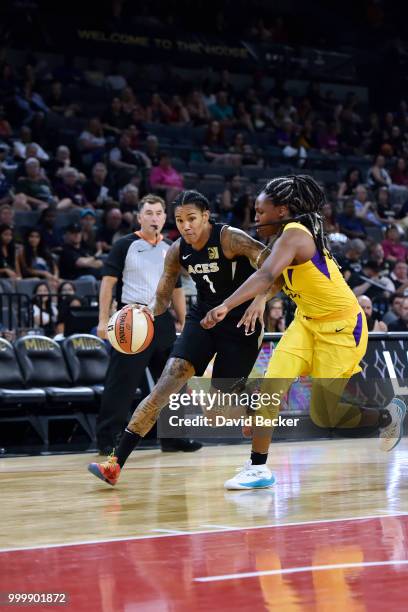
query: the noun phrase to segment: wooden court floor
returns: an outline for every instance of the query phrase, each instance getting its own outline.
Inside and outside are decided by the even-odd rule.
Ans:
[[[273,490],[225,492],[222,484],[248,457],[248,445],[207,447],[194,454],[164,454],[157,450],[134,452],[114,489],[92,477],[85,469],[94,456],[87,454],[1,459],[0,464],[0,489],[2,513],[0,536],[0,590],[46,590],[61,588],[71,592],[70,610],[215,610],[378,610],[376,588],[390,589],[398,595],[391,610],[408,610],[408,440],[403,440],[394,453],[385,454],[378,450],[376,439],[273,444],[269,462],[278,480]],[[113,577],[109,578],[108,566],[115,568]],[[66,564],[71,568],[71,577],[67,579]]]

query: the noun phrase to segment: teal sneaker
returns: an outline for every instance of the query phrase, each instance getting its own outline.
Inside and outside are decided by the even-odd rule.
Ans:
[[[242,469],[238,470],[238,474],[224,483],[224,487],[229,490],[256,489],[269,488],[275,484],[275,478],[269,469],[266,465],[252,465],[251,460],[248,460]]]

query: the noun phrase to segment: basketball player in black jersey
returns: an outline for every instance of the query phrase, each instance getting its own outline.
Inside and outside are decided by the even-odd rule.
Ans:
[[[174,203],[175,220],[181,236],[169,249],[166,256],[164,270],[158,285],[152,311],[154,315],[159,315],[167,309],[178,277],[183,267],[189,273],[197,288],[198,297],[196,305],[190,310],[182,333],[176,342],[162,374],[153,390],[137,407],[123,435],[115,456],[102,463],[91,463],[87,469],[97,477],[112,485],[117,482],[121,469],[130,454],[142,437],[146,435],[156,421],[160,412],[168,403],[170,395],[178,392],[191,377],[202,375],[216,353],[213,369],[212,386],[224,392],[225,380],[230,386],[232,381],[248,377],[256,360],[263,334],[262,321],[265,305],[266,296],[258,296],[251,302],[247,302],[227,315],[221,324],[210,330],[203,329],[199,322],[207,312],[221,303],[252,275],[254,268],[260,267],[270,252],[265,246],[238,229],[224,225],[211,223],[208,199],[197,191],[185,191],[178,196]],[[265,486],[273,485],[273,477],[267,467],[258,460],[257,453],[251,453],[251,464],[257,478]],[[255,333],[248,333],[248,328],[237,328],[237,324],[247,311],[252,322],[256,319]],[[272,291],[276,292],[278,288],[272,287]]]

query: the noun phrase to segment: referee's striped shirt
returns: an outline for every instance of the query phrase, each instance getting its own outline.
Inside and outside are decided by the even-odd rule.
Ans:
[[[104,266],[103,275],[116,277],[118,281],[116,287],[116,297],[119,307],[127,304],[136,303],[147,305],[151,303],[154,297],[158,283],[163,271],[166,254],[172,243],[163,238],[158,243],[154,245],[146,241],[136,233],[132,233],[121,238],[114,243]],[[175,287],[181,287],[180,278]]]

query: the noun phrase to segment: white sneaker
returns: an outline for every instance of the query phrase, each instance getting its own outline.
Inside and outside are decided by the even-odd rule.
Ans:
[[[224,483],[224,488],[231,490],[254,489],[268,488],[275,484],[275,478],[266,465],[252,465],[251,459],[245,463],[244,467],[238,470],[238,474]]]
[[[407,409],[405,404],[400,398],[394,398],[387,407],[387,409],[391,416],[391,423],[386,427],[382,429],[379,437],[380,439],[380,448],[384,451],[390,451],[400,442],[403,432],[403,424]]]

